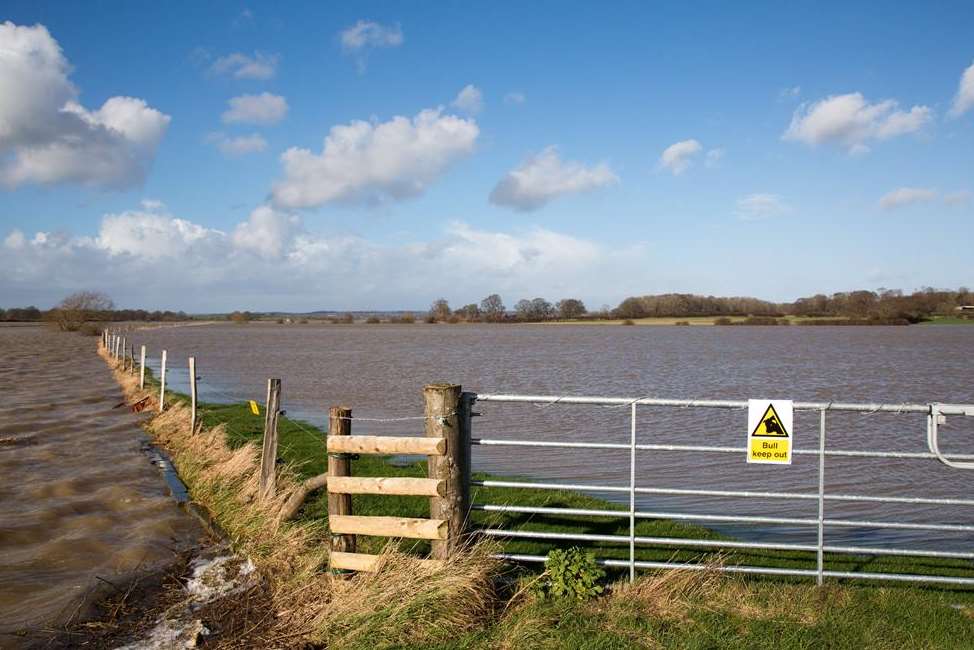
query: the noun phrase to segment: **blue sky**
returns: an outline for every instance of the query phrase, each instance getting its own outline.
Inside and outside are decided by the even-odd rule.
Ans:
[[[72,289],[91,287],[107,291],[122,305],[194,310],[421,308],[440,295],[459,305],[498,291],[509,305],[524,297],[582,297],[591,308],[634,294],[680,291],[789,300],[810,293],[882,287],[974,285],[970,246],[974,228],[974,68],[974,7],[970,3],[787,5],[776,3],[619,4],[553,3],[285,3],[5,3],[0,12],[0,53],[0,194],[0,304],[51,304]],[[244,107],[232,117],[230,99],[248,96]],[[67,100],[81,106],[82,118],[62,107]]]

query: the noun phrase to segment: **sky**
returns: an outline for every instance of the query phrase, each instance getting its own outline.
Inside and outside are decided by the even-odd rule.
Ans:
[[[970,3],[775,3],[391,2],[371,3],[99,2],[4,1],[0,6],[0,306],[51,306],[72,290],[106,291],[119,306],[208,312],[244,309],[259,311],[422,309],[441,296],[456,307],[498,292],[509,307],[522,298],[580,298],[593,310],[631,295],[671,292],[754,296],[777,301],[854,289],[974,286],[974,6]]]

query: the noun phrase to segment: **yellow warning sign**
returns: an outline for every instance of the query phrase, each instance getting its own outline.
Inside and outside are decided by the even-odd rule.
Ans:
[[[789,400],[749,400],[748,423],[747,463],[755,463],[790,464],[794,441],[792,428],[793,420],[793,402]]]
[[[260,413],[257,403],[253,400],[249,401],[250,408],[253,414],[255,415],[259,415]]]

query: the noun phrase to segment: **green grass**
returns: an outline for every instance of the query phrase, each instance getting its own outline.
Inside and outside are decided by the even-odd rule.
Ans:
[[[974,318],[970,317],[944,316],[935,316],[921,324],[926,325],[974,325]]]
[[[450,635],[441,643],[425,639],[414,647],[370,637],[342,647],[537,648],[914,648],[974,648],[974,590],[909,584],[848,581],[818,589],[806,578],[722,577],[716,590],[685,593],[665,587],[663,596],[629,596],[623,590],[588,603],[552,601],[528,596],[475,629]],[[472,512],[472,526],[545,531],[629,535],[627,518],[589,518]],[[734,550],[720,554],[671,548],[637,548],[638,560],[706,562],[815,569],[815,554],[802,552]],[[282,416],[279,423],[279,458],[305,479],[326,471],[325,432],[309,423]],[[974,576],[972,562],[915,558],[826,555],[825,567],[836,570]],[[474,487],[472,501],[521,505],[623,510],[622,506],[577,492]],[[254,416],[247,404],[200,404],[200,417],[205,426],[225,425],[230,446],[261,441],[264,415]],[[354,495],[354,514],[429,517],[428,497]],[[353,476],[426,477],[426,462],[364,455],[352,461]],[[720,539],[721,535],[702,527],[663,520],[639,520],[636,535]],[[307,501],[298,519],[327,528],[327,498],[323,493]],[[550,546],[547,542],[507,541],[505,552],[545,555]],[[599,557],[628,559],[627,544],[589,544]],[[377,553],[387,540],[359,536],[357,551]],[[403,541],[402,549],[423,554],[428,549],[424,542]],[[520,585],[529,580],[541,567],[519,568]],[[186,400],[186,396],[173,393],[169,399]],[[666,581],[648,575],[643,581]],[[476,473],[478,479],[499,478]]]

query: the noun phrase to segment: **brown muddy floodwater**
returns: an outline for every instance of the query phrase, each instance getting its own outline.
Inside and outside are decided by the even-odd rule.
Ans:
[[[96,355],[96,338],[54,332],[44,327],[0,327],[0,582],[0,647],[16,647],[25,640],[10,634],[21,629],[54,629],[76,616],[84,616],[95,591],[103,591],[108,583],[121,584],[140,571],[163,567],[202,535],[197,521],[181,510],[170,494],[163,476],[143,450],[146,438],[135,415],[124,408],[112,408],[124,399],[106,364]]]
[[[162,348],[168,348],[171,387],[186,387],[186,356],[197,355],[202,399],[216,401],[264,400],[267,377],[283,377],[283,404],[289,414],[324,426],[329,405],[346,404],[357,418],[422,415],[422,385],[445,380],[476,392],[714,399],[778,398],[805,401],[974,403],[974,326],[850,327],[687,327],[424,325],[282,325],[254,323],[143,330],[133,334],[137,343],[145,343],[154,366]],[[747,466],[744,455],[643,451],[638,453],[638,487],[817,492],[817,457],[798,455],[791,466]],[[480,403],[473,437],[629,443],[629,409]],[[974,499],[974,470],[951,469],[932,459],[907,460],[828,457],[825,482],[829,493]],[[551,482],[626,486],[629,478],[628,451],[474,447],[474,469]],[[638,443],[745,446],[747,411],[640,407],[638,411]],[[924,416],[836,413],[829,416],[828,449],[926,451]],[[638,495],[639,509],[715,514],[817,517],[817,501]],[[888,504],[828,501],[826,517],[974,525],[974,507]],[[836,527],[827,529],[826,542],[971,550],[971,533]],[[761,527],[718,525],[719,530],[741,537],[783,541],[815,541],[815,527]],[[974,453],[974,418],[951,418],[941,435],[941,449],[948,453]],[[422,421],[357,422],[353,433],[421,434]],[[796,448],[817,449],[818,413],[795,412]],[[599,493],[606,498],[627,502],[628,494]]]

